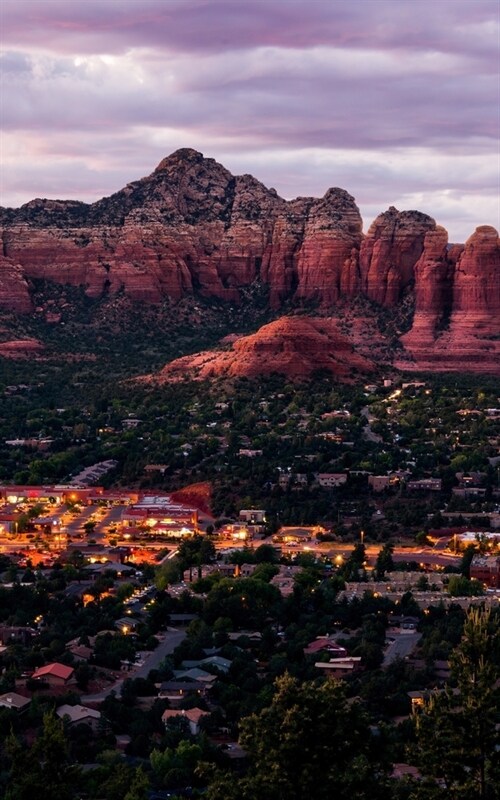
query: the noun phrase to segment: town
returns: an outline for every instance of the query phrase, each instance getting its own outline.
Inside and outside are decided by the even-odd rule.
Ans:
[[[433,691],[441,690],[453,679],[453,654],[472,608],[490,614],[497,640],[500,591],[498,512],[480,512],[481,530],[453,524],[385,541],[351,524],[351,530],[341,536],[322,525],[270,525],[266,509],[242,508],[234,518],[217,519],[208,512],[206,495],[189,486],[188,496],[203,498],[196,507],[164,492],[88,485],[104,475],[109,463],[66,485],[4,485],[0,487],[0,666],[0,724],[4,735],[31,737],[33,730],[43,724],[43,741],[50,738],[50,719],[60,720],[65,732],[59,762],[84,767],[64,780],[90,797],[119,797],[129,783],[152,798],[191,797],[211,791],[206,761],[225,774],[237,773],[250,756],[242,718],[259,711],[265,687],[290,675],[302,682],[334,679],[343,683],[347,697],[360,699],[375,727],[390,725],[393,732],[393,767],[385,778],[396,798],[423,779],[420,760],[408,758],[412,738],[407,725]],[[412,476],[394,473],[367,476],[367,486],[374,497],[399,489]],[[342,489],[351,478],[347,472],[318,474],[327,492]],[[427,478],[411,491],[430,494],[441,490],[436,478]],[[296,475],[279,473],[277,486],[284,491]]]
[[[55,356],[39,362],[4,361],[0,405],[0,724],[4,742],[0,754],[0,790],[11,800],[26,800],[46,785],[46,800],[158,800],[199,797],[230,800],[279,797],[281,776],[287,798],[300,785],[300,796],[329,798],[340,782],[349,796],[407,800],[471,783],[473,798],[483,775],[494,775],[498,717],[500,474],[500,423],[498,381],[485,375],[423,374],[406,376],[389,370],[353,384],[338,383],[322,371],[296,383],[281,375],[158,384],[142,376],[165,358],[170,339],[152,333],[138,308],[133,317],[141,332],[134,340],[115,338],[112,350],[74,317],[63,330],[68,342],[83,349],[76,360]],[[460,771],[444,756],[436,763],[441,725],[449,725],[448,741],[460,751]],[[481,695],[469,698],[473,652],[482,660]],[[310,765],[321,757],[325,789],[309,788]],[[225,333],[223,318],[208,308],[206,336]],[[277,732],[288,728],[299,745],[291,752]],[[475,710],[473,725],[459,701],[463,695]],[[187,304],[176,307],[176,317],[191,310]]]

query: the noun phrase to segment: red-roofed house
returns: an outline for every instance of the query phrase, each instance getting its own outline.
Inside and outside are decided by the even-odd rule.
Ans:
[[[336,657],[347,657],[347,651],[341,646],[328,637],[318,637],[309,644],[304,650],[304,655],[312,655],[324,651]]]
[[[55,662],[44,666],[35,671],[31,677],[36,680],[42,680],[53,686],[62,686],[70,682],[74,672],[73,668],[57,662]]]

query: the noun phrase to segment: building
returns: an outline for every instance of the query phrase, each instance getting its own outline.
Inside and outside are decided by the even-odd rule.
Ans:
[[[500,557],[490,556],[475,555],[472,560],[470,570],[470,577],[478,580],[489,588],[500,589]]]
[[[200,722],[204,717],[209,716],[209,712],[203,710],[196,707],[195,708],[186,710],[182,709],[168,709],[163,713],[162,718],[163,723],[167,726],[168,722],[172,720],[172,719],[183,718],[187,720],[189,724],[189,728],[192,735],[196,735],[200,733]]]
[[[173,502],[167,494],[163,496],[145,496],[139,502],[124,509],[122,516],[122,524],[126,527],[132,527],[143,526],[159,533],[178,535],[185,530],[190,533],[198,530],[198,513],[197,509]]]
[[[56,713],[58,717],[62,719],[66,718],[69,724],[69,725],[84,724],[88,725],[93,731],[97,730],[101,717],[101,713],[97,710],[80,705],[73,705],[64,704],[57,709]]]
[[[344,658],[348,656],[347,651],[328,636],[321,636],[312,641],[303,651],[305,655],[315,655],[320,652],[328,652],[332,657],[339,658]]]
[[[0,707],[9,709],[19,714],[25,711],[28,707],[31,701],[30,698],[27,698],[14,692],[7,692],[7,693],[0,695]]]
[[[197,694],[201,697],[205,697],[209,686],[205,683],[200,681],[180,680],[171,680],[162,683],[159,690],[158,699],[168,699],[171,705],[179,705],[188,696],[192,694]]]
[[[35,629],[25,626],[4,626],[0,626],[0,645],[23,644],[25,647],[37,633]]]
[[[72,667],[56,662],[44,666],[35,671],[31,677],[35,680],[39,680],[47,683],[51,686],[63,686],[68,684],[72,679],[74,671]]]
[[[256,525],[265,524],[266,520],[266,514],[265,510],[259,509],[242,509],[239,513],[239,518],[240,522],[244,522]]]
[[[425,479],[421,479],[408,482],[407,487],[408,491],[433,491],[437,492],[441,491],[442,487],[442,480],[437,478],[427,478]]]
[[[347,482],[347,474],[343,473],[317,473],[315,477],[316,480],[319,485],[324,488],[336,488],[343,485]]]
[[[342,678],[349,674],[359,671],[361,668],[361,657],[342,657],[340,658],[334,658],[327,662],[316,662],[314,666],[322,671],[326,675],[330,677]]]

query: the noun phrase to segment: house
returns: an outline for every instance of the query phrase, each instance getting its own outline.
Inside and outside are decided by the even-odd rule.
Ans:
[[[437,478],[428,478],[424,479],[416,480],[408,482],[407,487],[408,491],[434,491],[439,492],[442,488],[442,480]]]
[[[231,660],[224,658],[218,655],[206,656],[200,663],[208,667],[214,667],[220,671],[226,673],[228,672],[231,666],[232,662]]]
[[[0,644],[7,645],[20,643],[26,646],[37,633],[36,629],[24,626],[4,626],[0,626]]]
[[[158,696],[159,699],[168,699],[172,705],[181,703],[185,698],[191,694],[197,694],[201,697],[205,697],[209,686],[205,683],[201,681],[182,680],[178,679],[164,682],[160,685]]]
[[[47,683],[51,686],[63,686],[67,684],[72,680],[74,672],[73,668],[57,662],[55,662],[44,666],[36,670],[31,677],[34,680],[39,680]]]
[[[140,623],[141,622],[130,617],[125,617],[117,620],[115,623],[116,628],[124,635],[135,633]]]
[[[75,661],[82,662],[89,661],[93,653],[93,649],[84,645],[75,644],[68,646],[68,650],[72,655]]]
[[[190,670],[195,668],[214,667],[222,672],[227,673],[231,667],[232,661],[217,655],[211,655],[202,659],[194,660],[184,660],[181,665],[183,669]]]
[[[347,481],[347,477],[348,477],[346,473],[317,473],[315,477],[317,482],[321,487],[326,488],[335,488],[345,484]]]
[[[185,680],[185,679],[203,683],[210,687],[216,682],[217,676],[198,667],[193,667],[193,668],[182,670],[178,670],[174,671],[174,678],[181,680]]]
[[[27,698],[14,692],[7,692],[7,693],[0,695],[0,707],[12,710],[19,714],[25,711],[31,702],[30,698]]]
[[[417,690],[415,691],[408,691],[407,695],[410,699],[411,703],[411,707],[412,713],[416,711],[423,708],[426,702],[430,699],[433,694],[431,690]]]
[[[80,705],[73,705],[64,704],[57,709],[56,712],[57,716],[62,719],[67,718],[69,725],[84,724],[88,725],[93,731],[97,730],[101,717],[101,713],[97,710]]]
[[[314,666],[323,671],[323,673],[331,677],[342,678],[345,676],[361,669],[361,657],[346,657],[342,658],[334,658],[327,662],[316,662]]]
[[[295,584],[295,576],[302,571],[302,567],[284,565],[280,565],[280,572],[272,578],[270,583],[278,589],[282,596],[288,596],[293,593],[293,591]]]
[[[329,637],[325,636],[321,636],[312,641],[303,651],[305,655],[313,655],[325,651],[335,657],[342,658],[347,657],[347,651]]]
[[[203,717],[209,716],[209,712],[203,710],[196,707],[195,708],[186,710],[182,709],[167,709],[162,716],[162,720],[165,725],[166,726],[170,720],[180,718],[188,720],[190,731],[192,735],[197,735],[200,731],[200,722]]]

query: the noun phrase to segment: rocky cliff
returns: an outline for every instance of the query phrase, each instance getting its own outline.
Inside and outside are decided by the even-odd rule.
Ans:
[[[427,234],[423,254],[415,266],[416,286],[416,307],[411,331],[402,338],[402,342],[413,363],[406,358],[398,360],[398,366],[435,370],[455,370],[500,373],[500,244],[497,231],[492,226],[479,226],[463,247],[447,248],[447,232],[441,228]]]
[[[392,207],[378,217],[363,236],[361,216],[353,198],[341,188],[329,189],[323,198],[298,198],[288,202],[249,175],[233,176],[225,167],[193,150],[182,149],[163,160],[152,175],[132,183],[117,193],[90,205],[72,201],[35,200],[18,209],[0,209],[0,226],[3,248],[0,263],[0,307],[23,314],[31,312],[30,281],[41,278],[55,283],[83,286],[88,297],[99,298],[122,292],[136,302],[155,304],[196,294],[239,304],[246,288],[257,283],[268,288],[270,306],[277,311],[285,301],[300,304],[313,302],[326,314],[362,295],[379,308],[392,309],[414,293],[416,308],[411,329],[401,340],[406,351],[399,360],[408,368],[460,369],[458,354],[465,344],[472,368],[490,369],[497,353],[499,276],[500,268],[498,236],[494,228],[480,227],[464,246],[448,246],[446,231],[430,217],[417,211],[399,211]]]
[[[122,290],[138,301],[156,303],[168,296],[175,300],[186,294],[195,292],[238,303],[241,289],[259,279],[270,286],[270,303],[276,308],[284,298],[315,299],[324,303],[336,302],[345,292],[350,296],[360,289],[356,274],[357,253],[362,239],[362,220],[353,198],[342,189],[330,189],[322,199],[301,198],[288,202],[249,175],[235,177],[213,159],[205,159],[199,152],[185,149],[163,160],[151,176],[127,185],[123,190],[92,205],[72,202],[34,200],[17,210],[3,209],[0,215],[4,255],[23,266],[24,276],[83,286],[91,298]]]

